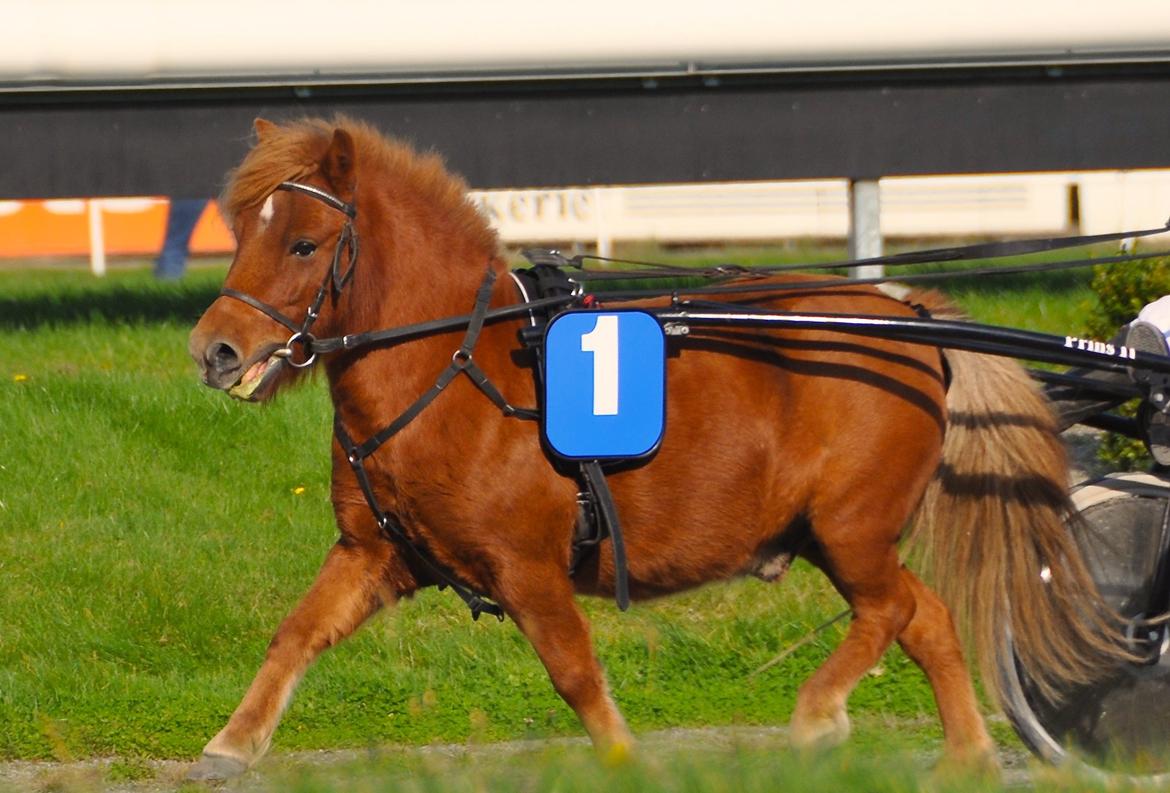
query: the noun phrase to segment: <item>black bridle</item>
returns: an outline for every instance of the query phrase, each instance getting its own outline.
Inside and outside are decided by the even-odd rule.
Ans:
[[[473,314],[448,317],[385,329],[328,338],[317,338],[309,332],[317,318],[331,287],[335,298],[352,279],[359,250],[357,233],[353,225],[357,212],[356,207],[321,189],[300,183],[288,181],[279,184],[276,189],[308,195],[345,214],[347,220],[340,233],[330,269],[309,307],[302,322],[298,323],[273,306],[246,293],[227,287],[221,288],[220,295],[240,301],[264,314],[294,333],[282,348],[274,353],[298,369],[311,365],[319,354],[353,350],[372,345],[406,340],[443,332],[468,328],[475,319]],[[563,307],[578,301],[583,291],[579,289],[571,295],[550,297],[483,311],[484,323],[527,316],[536,311]],[[307,359],[297,364],[291,357],[293,344],[301,344]],[[348,247],[346,271],[341,271],[342,253]]]
[[[396,518],[381,508],[363,462],[423,411],[455,378],[464,373],[506,416],[534,420],[540,415],[534,410],[512,406],[473,360],[474,348],[485,322],[528,314],[535,308],[564,306],[577,300],[577,295],[555,297],[492,310],[488,308],[496,275],[490,266],[477,293],[473,313],[372,332],[318,340],[310,332],[330,291],[336,298],[353,277],[358,251],[358,239],[352,223],[356,218],[356,207],[319,188],[286,180],[275,189],[304,193],[345,214],[347,219],[338,238],[331,265],[299,325],[274,306],[238,290],[223,287],[220,294],[249,305],[293,332],[284,347],[273,353],[298,369],[313,365],[319,353],[343,351],[394,340],[404,340],[465,327],[464,339],[435,383],[395,419],[364,442],[357,443],[343,426],[339,413],[334,415],[334,434],[347,459],[383,536],[408,551],[442,589],[449,586],[468,606],[475,620],[484,612],[503,620],[503,608],[469,587],[436,560],[425,547],[410,537]],[[297,343],[303,348],[306,358],[299,363],[292,358]],[[348,249],[348,263],[343,273],[341,267],[344,251]]]
[[[332,292],[334,298],[338,297],[345,286],[352,280],[359,251],[358,237],[353,224],[356,217],[356,207],[321,189],[297,182],[286,181],[279,184],[276,189],[308,195],[343,213],[346,217],[335,246],[331,265],[313,300],[306,309],[305,317],[299,324],[272,305],[241,291],[226,287],[221,289],[221,295],[240,301],[262,313],[293,332],[284,346],[273,353],[295,368],[303,368],[313,365],[317,355],[314,346],[315,339],[310,331],[319,316],[326,297]],[[294,356],[294,347],[298,343],[305,351],[305,360],[298,362]],[[342,266],[343,253],[348,250],[347,263],[343,273]]]

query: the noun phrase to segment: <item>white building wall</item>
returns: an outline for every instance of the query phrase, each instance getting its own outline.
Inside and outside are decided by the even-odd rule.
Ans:
[[[485,74],[517,76],[557,73],[699,73],[722,70],[859,68],[963,62],[982,63],[1113,61],[1170,55],[1170,20],[1165,0],[1114,0],[1108,3],[1061,0],[982,0],[976,4],[930,0],[836,0],[817,4],[792,0],[725,0],[719,3],[681,3],[676,0],[593,0],[587,3],[558,3],[545,0],[437,0],[406,2],[347,0],[327,7],[315,0],[287,0],[277,5],[264,0],[6,0],[3,9],[4,47],[0,48],[0,86],[163,82],[206,79],[240,82],[310,76],[322,79],[374,76],[407,81]],[[336,35],[306,36],[322,20]]]

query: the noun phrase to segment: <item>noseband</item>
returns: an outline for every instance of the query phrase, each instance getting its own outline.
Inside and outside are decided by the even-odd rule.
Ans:
[[[256,309],[293,332],[284,346],[273,353],[295,368],[307,368],[315,362],[317,355],[313,348],[314,337],[310,332],[330,291],[336,298],[352,278],[359,251],[358,238],[352,222],[356,217],[356,207],[325,191],[309,185],[288,181],[279,184],[276,189],[308,195],[345,214],[347,218],[341,230],[334,251],[331,265],[311,304],[307,308],[303,321],[298,324],[274,306],[238,290],[225,287],[221,289],[220,295],[238,300]],[[298,363],[294,358],[294,347],[297,343],[308,352],[306,359]],[[341,270],[343,251],[348,250],[345,272]]]

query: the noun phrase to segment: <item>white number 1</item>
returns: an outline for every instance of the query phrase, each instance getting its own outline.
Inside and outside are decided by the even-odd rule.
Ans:
[[[581,336],[581,351],[593,353],[593,415],[618,415],[619,390],[618,315],[603,315],[598,317],[594,329],[588,333]]]

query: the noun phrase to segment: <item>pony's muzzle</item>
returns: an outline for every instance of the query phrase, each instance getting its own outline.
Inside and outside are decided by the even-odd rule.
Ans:
[[[217,388],[225,388],[230,386],[238,380],[241,374],[242,364],[242,357],[237,349],[228,342],[220,340],[210,343],[203,353],[201,364],[203,369],[204,380],[207,384]]]

